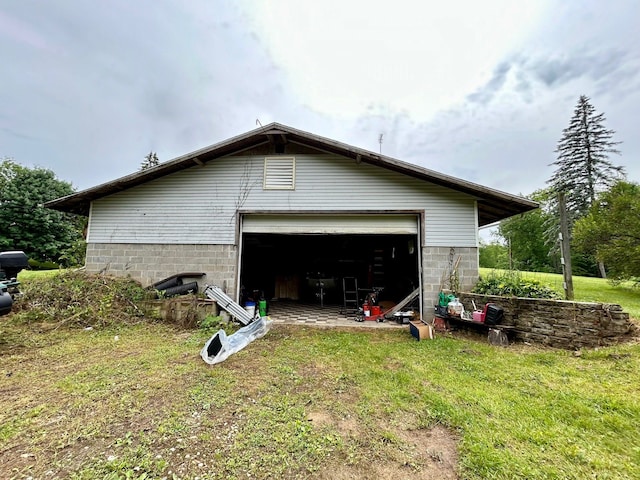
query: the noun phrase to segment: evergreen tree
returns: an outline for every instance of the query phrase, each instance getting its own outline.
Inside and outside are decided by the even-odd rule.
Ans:
[[[556,149],[557,159],[551,164],[557,167],[552,176],[547,182],[550,186],[551,192],[555,193],[550,203],[553,222],[547,222],[545,234],[548,244],[554,246],[552,251],[556,251],[559,228],[560,213],[558,209],[557,194],[561,192],[565,194],[566,207],[570,233],[575,221],[584,217],[595,202],[598,194],[606,190],[625,177],[624,167],[613,164],[609,159],[609,154],[620,154],[616,147],[620,143],[613,140],[614,131],[605,127],[605,118],[603,113],[596,113],[595,109],[586,95],[580,95],[569,125],[565,128]],[[601,277],[606,277],[604,263],[598,262]]]
[[[152,151],[151,151],[144,157],[144,161],[141,164],[140,170],[145,170],[156,166],[160,163],[156,153]]]
[[[557,160],[551,164],[557,167],[552,176],[547,182],[555,193],[565,192],[568,213],[572,221],[585,216],[596,199],[598,193],[609,188],[624,177],[624,167],[616,166],[608,160],[610,154],[621,154],[615,147],[621,142],[613,141],[614,131],[606,128],[604,124],[605,118],[603,113],[596,114],[595,109],[587,96],[581,94],[568,127],[564,129],[556,150]]]

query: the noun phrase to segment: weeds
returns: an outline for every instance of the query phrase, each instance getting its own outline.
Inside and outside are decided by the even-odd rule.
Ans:
[[[498,273],[491,273],[484,278],[481,277],[477,284],[473,287],[472,293],[503,296],[511,296],[527,298],[536,298],[557,299],[562,298],[556,291],[536,280],[528,279],[524,278],[519,272],[513,271]]]
[[[206,333],[213,333],[221,328],[227,324],[223,316],[218,316],[208,315],[197,324],[199,328]]]
[[[24,323],[31,324],[37,323],[42,329],[54,329],[62,326],[102,328],[113,324],[127,324],[139,322],[144,313],[137,304],[149,294],[139,283],[130,278],[88,274],[82,271],[67,270],[52,276],[37,277],[22,285],[21,289],[23,294],[19,302],[15,302],[11,321],[16,324]]]

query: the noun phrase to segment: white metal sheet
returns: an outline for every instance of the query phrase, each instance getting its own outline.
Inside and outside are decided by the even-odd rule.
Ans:
[[[350,214],[328,215],[279,214],[267,215],[252,214],[243,216],[243,233],[303,234],[418,234],[418,220],[416,215],[390,214]]]

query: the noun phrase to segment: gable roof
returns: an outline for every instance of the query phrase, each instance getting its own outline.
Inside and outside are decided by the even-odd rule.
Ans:
[[[525,198],[493,189],[405,162],[380,154],[276,123],[270,124],[176,158],[158,165],[82,191],[44,203],[47,208],[88,216],[91,201],[124,190],[196,165],[202,165],[215,159],[267,144],[295,143],[329,153],[338,155],[387,169],[471,195],[478,200],[478,226],[485,226],[506,218],[538,208],[538,203]]]

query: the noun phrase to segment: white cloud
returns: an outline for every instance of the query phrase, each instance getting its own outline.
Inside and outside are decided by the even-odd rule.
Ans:
[[[7,66],[0,78],[0,157],[8,155],[23,164],[44,166],[81,189],[134,172],[150,149],[166,160],[213,143],[273,121],[406,160],[509,192],[527,194],[545,185],[557,140],[568,122],[579,95],[586,94],[616,132],[624,156],[614,159],[628,167],[630,179],[640,180],[640,141],[635,133],[640,100],[640,35],[636,19],[640,17],[640,3],[632,0],[568,2],[459,1],[447,2],[332,0],[311,3],[292,0],[250,1],[111,0],[107,2],[21,0],[0,5],[0,56]]]
[[[400,1],[390,3],[378,1],[333,1],[317,2],[311,9],[306,2],[277,0],[273,2],[250,2],[247,9],[262,41],[267,45],[274,62],[285,70],[300,101],[325,114],[353,117],[363,113],[369,106],[382,103],[399,111],[406,111],[416,117],[429,116],[459,100],[483,82],[493,65],[515,48],[536,25],[546,8],[546,2],[512,2],[507,0],[434,2]]]

